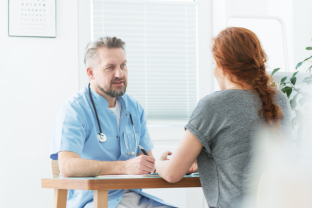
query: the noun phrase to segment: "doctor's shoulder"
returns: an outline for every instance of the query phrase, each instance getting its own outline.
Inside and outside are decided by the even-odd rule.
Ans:
[[[85,89],[83,89],[69,97],[63,104],[60,110],[59,109],[59,114],[66,114],[70,112],[72,113],[75,112],[78,114],[82,115],[88,103],[86,97]]]
[[[142,106],[135,98],[130,95],[126,93],[123,96],[123,98],[127,104],[128,107],[131,108],[133,109],[131,110],[136,110],[137,112],[137,113],[141,114],[144,110]]]

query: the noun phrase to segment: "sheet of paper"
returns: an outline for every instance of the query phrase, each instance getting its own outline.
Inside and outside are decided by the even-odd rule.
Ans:
[[[152,177],[156,177],[154,178],[161,177],[157,174],[148,174],[146,175],[105,175],[95,176],[98,178],[104,178],[102,179],[108,178],[106,179],[112,178],[116,179],[117,178],[123,179],[128,178],[141,178]]]

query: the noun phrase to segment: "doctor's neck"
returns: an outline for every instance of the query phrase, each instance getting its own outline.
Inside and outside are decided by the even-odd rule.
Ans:
[[[108,104],[108,108],[114,108],[116,105],[116,97],[112,97],[108,95],[103,91],[105,90],[103,90],[98,87],[93,83],[92,82],[90,83],[93,90],[107,100]]]

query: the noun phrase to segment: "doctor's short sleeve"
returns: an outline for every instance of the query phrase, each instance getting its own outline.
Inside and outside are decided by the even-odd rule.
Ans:
[[[86,136],[86,126],[83,118],[84,114],[80,106],[75,103],[75,101],[72,103],[66,102],[61,109],[58,114],[54,123],[52,137],[51,153],[50,158],[54,160],[58,160],[58,152],[63,151],[68,151],[76,153],[79,155],[81,155],[83,149]]]
[[[145,116],[144,110],[140,104],[138,104],[138,112],[139,114],[141,127],[140,132],[140,140],[139,145],[143,147],[146,151],[151,151],[154,147],[153,143],[152,142],[147,128]],[[137,153],[142,153],[138,146]]]

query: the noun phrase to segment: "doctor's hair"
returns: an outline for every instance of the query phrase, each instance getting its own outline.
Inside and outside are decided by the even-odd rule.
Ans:
[[[85,50],[84,62],[87,67],[96,67],[98,63],[98,60],[97,49],[104,47],[109,49],[114,48],[122,48],[125,52],[125,42],[122,41],[122,40],[115,37],[102,37],[94,41],[89,42],[86,47]]]
[[[263,49],[260,42],[255,33],[245,28],[237,27],[229,27],[219,33],[218,36],[213,39],[212,53],[218,67],[221,68],[224,73],[230,77],[231,81],[236,78],[238,84],[246,83],[252,86],[254,92],[258,94],[262,102],[262,109],[259,110],[259,116],[264,118],[270,126],[280,126],[280,121],[283,117],[280,107],[274,103],[273,98],[276,93],[276,88],[270,87],[271,77],[266,72],[267,55]]]

